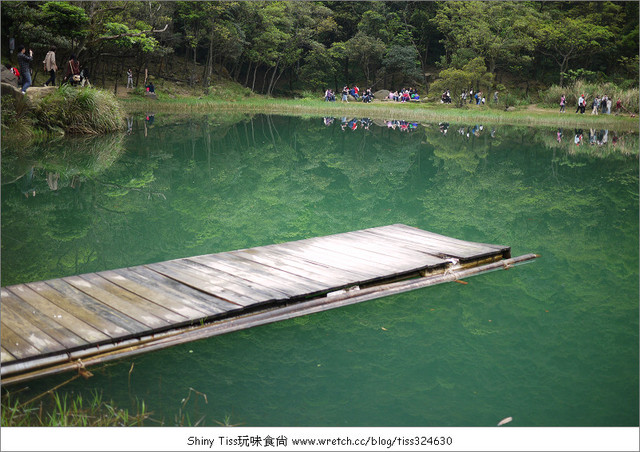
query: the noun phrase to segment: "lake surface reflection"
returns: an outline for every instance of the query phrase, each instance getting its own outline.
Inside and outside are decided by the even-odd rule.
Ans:
[[[360,426],[489,426],[510,415],[514,426],[638,426],[638,135],[607,130],[514,127],[479,124],[435,124],[362,118],[303,118],[275,116],[175,117],[150,114],[128,119],[128,133],[89,140],[67,139],[21,153],[2,148],[2,286],[6,285],[282,242],[396,223],[402,223],[466,240],[511,245],[513,256],[533,252],[543,255],[534,264],[470,279],[468,285],[446,284],[192,343],[137,357],[131,374],[132,359],[97,369],[93,378],[64,386],[70,392],[98,390],[121,407],[134,407],[136,398],[145,400],[155,420],[171,426],[190,387],[207,395],[208,403],[194,392],[186,408],[194,421],[205,415],[205,424]],[[64,375],[29,383],[28,394],[42,392],[69,377]]]

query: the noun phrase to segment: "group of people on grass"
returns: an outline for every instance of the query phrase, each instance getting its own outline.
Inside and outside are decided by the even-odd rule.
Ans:
[[[32,80],[31,65],[33,61],[33,52],[30,48],[28,54],[25,45],[19,45],[17,49],[17,57],[19,70],[15,68],[11,68],[12,72],[19,78],[19,83],[22,87],[21,91],[24,95],[27,89],[32,85]],[[84,86],[88,81],[88,73],[86,69],[80,69],[80,64],[74,53],[70,57],[65,66],[65,75],[62,82],[74,85],[80,85]],[[56,74],[59,69],[56,62],[56,46],[52,45],[46,55],[42,63],[44,71],[50,75],[43,86],[56,85]]]
[[[469,103],[473,103],[475,101],[476,105],[485,105],[486,99],[482,92],[483,91],[474,92],[473,88],[468,90],[462,90],[460,97],[463,103],[469,98]],[[441,96],[441,103],[452,103],[451,95],[449,89],[446,89]],[[498,91],[495,91],[493,98],[494,103],[497,104],[498,102]]]
[[[369,103],[373,101],[374,95],[371,88],[367,88],[363,93],[356,84],[350,88],[346,84],[340,93],[342,102],[349,102],[349,97],[351,97],[357,101],[361,101],[365,103]],[[410,88],[403,88],[401,91],[389,91],[388,99],[399,102],[417,101],[421,100],[416,89]],[[336,95],[332,89],[326,89],[325,91],[324,100],[329,102],[336,101]]]
[[[403,88],[399,91],[389,91],[388,99],[393,101],[400,102],[419,101],[420,97],[417,91],[413,88]]]
[[[371,88],[366,89],[361,95],[359,87],[355,84],[351,89],[346,84],[341,91],[341,102],[349,102],[348,98],[349,96],[353,97],[356,101],[362,100],[362,102],[367,103],[371,102],[374,98]],[[336,97],[334,92],[330,89],[325,89],[325,101],[336,101]]]
[[[597,94],[591,102],[591,115],[598,115],[599,111],[603,114],[611,114],[611,110],[613,101],[606,94],[601,97]],[[584,114],[587,107],[587,98],[585,94],[582,94],[578,99],[575,113],[579,113]],[[560,113],[566,113],[566,104],[567,102],[565,94],[562,94],[560,101]],[[622,104],[621,99],[617,99],[615,106],[615,111],[616,115],[619,114],[621,110],[628,111]]]

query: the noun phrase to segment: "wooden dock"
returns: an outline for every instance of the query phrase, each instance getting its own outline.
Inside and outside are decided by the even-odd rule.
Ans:
[[[3,384],[14,383],[113,360],[189,341],[333,308],[457,279],[532,259],[537,255],[527,255],[511,259],[510,247],[463,241],[399,224],[286,243],[187,258],[133,267],[10,286],[1,289],[1,375]]]

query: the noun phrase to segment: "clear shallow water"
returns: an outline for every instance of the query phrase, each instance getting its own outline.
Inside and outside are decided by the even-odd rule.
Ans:
[[[91,379],[66,385],[68,392],[99,390],[118,405],[129,408],[142,398],[156,418],[172,426],[190,387],[207,395],[207,401],[193,392],[184,410],[194,422],[204,415],[206,426],[226,421],[246,425],[321,426],[489,426],[510,415],[515,426],[638,426],[638,135],[599,131],[564,129],[559,143],[556,130],[539,128],[386,123],[259,116],[220,119],[215,117],[172,118],[159,116],[133,118],[129,135],[87,140],[64,140],[19,156],[2,149],[2,285],[43,279],[287,241],[395,223],[402,223],[466,240],[510,245],[514,256],[535,251],[543,256],[532,264],[469,279],[469,285],[447,284],[179,346],[106,366]],[[65,374],[29,383],[29,393],[39,393],[68,378]],[[574,138],[582,133],[582,143],[576,147]]]

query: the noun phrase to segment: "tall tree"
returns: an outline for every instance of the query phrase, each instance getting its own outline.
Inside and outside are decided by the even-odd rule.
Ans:
[[[506,67],[510,64],[518,64],[531,59],[537,40],[535,32],[538,22],[537,13],[528,2],[441,2],[432,21],[444,35],[444,43],[450,63],[456,53],[465,52],[470,56],[482,56],[488,63],[489,72],[495,73],[497,67]],[[467,62],[461,59],[461,63]]]
[[[611,32],[605,27],[594,23],[586,18],[565,17],[557,20],[545,21],[540,28],[542,43],[541,52],[549,56],[557,63],[559,70],[559,82],[562,86],[570,61],[601,50],[605,42],[612,37]]]

